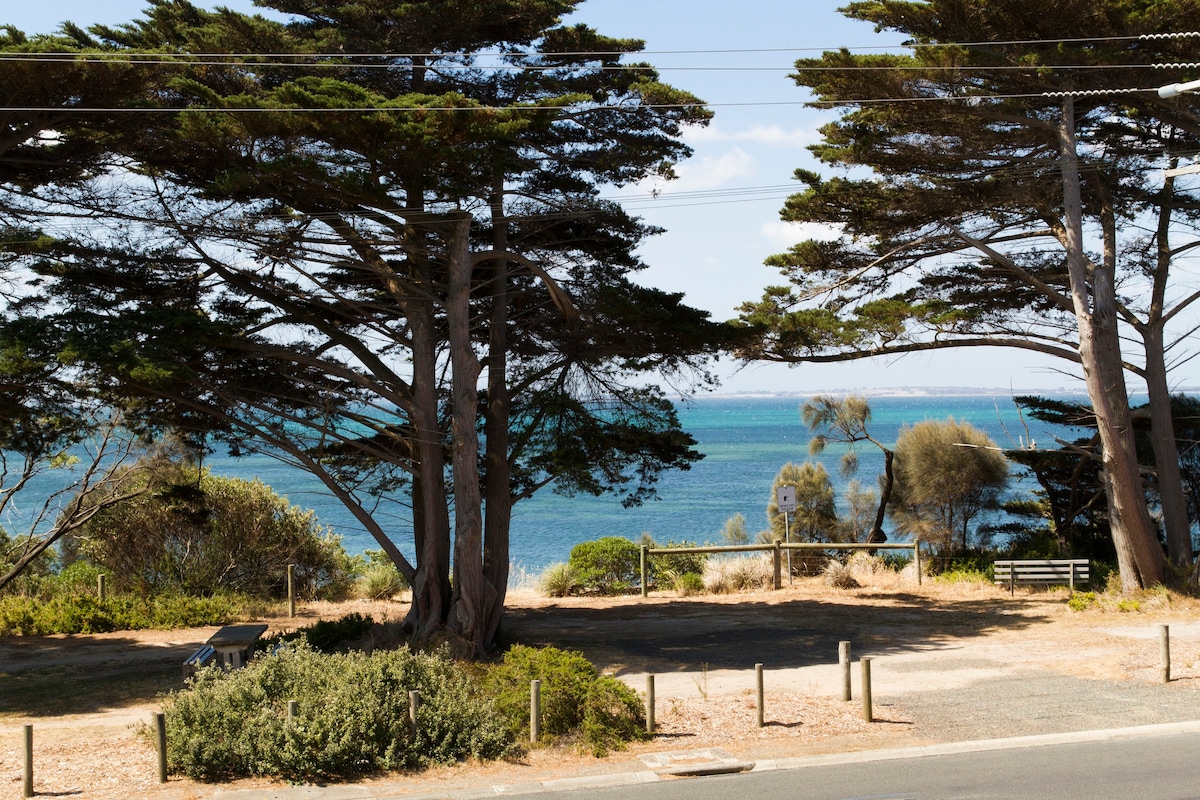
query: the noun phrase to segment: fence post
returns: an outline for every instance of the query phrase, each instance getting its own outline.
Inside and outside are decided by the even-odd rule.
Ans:
[[[530,738],[531,742],[536,743],[540,738],[541,708],[540,689],[541,681],[537,679],[531,680],[530,705]]]
[[[653,735],[655,731],[655,678],[653,673],[648,673],[646,680],[646,729],[649,734]]]
[[[842,640],[839,644],[839,663],[842,668],[842,699],[847,702],[852,699],[851,678],[852,665],[851,660],[851,642]]]
[[[166,730],[164,713],[158,712],[154,716],[155,723],[158,757],[159,783],[166,783],[168,780]]]
[[[1159,625],[1161,678],[1163,683],[1169,683],[1171,679],[1170,674],[1170,656],[1169,633],[1169,626],[1165,624]]]
[[[756,685],[757,726],[761,728],[765,726],[764,715],[764,694],[763,663],[755,663]]]
[[[640,546],[640,565],[641,595],[643,598],[648,597],[647,566],[648,550],[648,546],[644,544]]]
[[[861,658],[862,685],[861,690],[862,691],[863,715],[864,720],[869,723],[873,721],[871,677],[870,670],[871,662],[870,658]]]
[[[916,569],[918,586],[921,586],[923,582],[923,571],[921,561],[920,540],[919,538],[914,540],[914,561]]]
[[[408,727],[409,726],[410,737],[415,740],[418,731],[417,724],[417,715],[420,703],[420,692],[417,690],[410,690],[408,694],[409,698]]]
[[[287,710],[287,720],[289,724],[293,724],[298,716],[298,701],[294,700],[289,700]]]
[[[26,724],[23,729],[24,737],[24,744],[23,797],[29,798],[34,796],[33,779],[33,724]]]
[[[773,586],[774,590],[780,590],[782,585],[781,576],[781,540],[774,540],[773,557],[773,568],[774,572],[773,581]]]
[[[296,613],[295,588],[295,565],[290,563],[287,567],[287,583],[288,605],[288,611],[289,617],[295,617]]]
[[[97,591],[99,602],[105,602],[107,594],[106,588],[107,576],[105,573],[99,573],[97,579]]]

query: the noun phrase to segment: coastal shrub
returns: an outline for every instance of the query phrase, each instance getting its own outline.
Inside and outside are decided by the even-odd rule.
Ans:
[[[580,589],[581,584],[575,569],[569,564],[560,562],[549,566],[541,573],[540,580],[542,589],[549,597],[566,597],[576,594]]]
[[[246,614],[247,599],[224,595],[205,597],[167,595],[150,598],[127,594],[112,596],[102,602],[92,594],[58,594],[45,599],[15,595],[0,597],[0,635],[84,634],[153,628],[167,629],[224,624]]]
[[[600,675],[595,667],[580,653],[551,647],[535,648],[519,645],[508,650],[501,662],[488,670],[483,682],[513,736],[529,739],[530,684],[532,680],[541,680],[541,731],[546,738],[576,737],[583,748],[599,757],[614,749],[623,749],[627,742],[646,738],[644,710],[636,693],[616,678]]]
[[[320,654],[303,642],[285,644],[273,654],[257,658],[243,669],[226,673],[212,667],[201,670],[187,688],[167,696],[164,706],[167,734],[167,756],[170,772],[205,781],[252,776],[275,776],[294,781],[315,781],[359,776],[382,770],[409,769],[452,763],[466,758],[497,759],[514,752],[514,738],[466,672],[445,654],[415,653],[407,649],[373,653]],[[409,695],[411,689],[421,693],[415,735],[409,729]],[[299,717],[291,723],[286,716],[290,700],[298,702]]]
[[[354,649],[363,649],[361,645],[374,625],[372,616],[353,612],[335,620],[319,620],[310,625],[285,633],[275,634],[260,640],[257,646],[262,651],[273,651],[282,644],[304,640],[312,649],[323,653],[344,652]]]
[[[687,574],[702,575],[710,554],[704,553],[670,553],[651,555],[648,560],[649,579],[656,585],[673,585],[678,577]],[[683,548],[696,547],[697,543],[686,541],[677,542],[670,541],[665,545],[659,545],[650,540],[649,546],[657,548]]]
[[[687,572],[682,574],[674,576],[672,582],[674,590],[681,596],[689,596],[701,593],[705,590],[705,586],[703,576],[695,572]]]
[[[343,550],[340,539],[318,524],[314,513],[293,506],[260,481],[214,476],[205,470],[184,464],[172,464],[137,474],[127,489],[148,488],[142,495],[100,510],[88,523],[62,542],[65,562],[81,559],[102,567],[110,573],[114,590],[126,590],[148,595],[165,592],[200,595],[228,592],[278,599],[286,596],[288,564],[295,565],[296,592],[307,598],[332,598],[346,595],[356,574],[356,562]]]
[[[596,540],[582,542],[574,546],[570,553],[568,563],[575,571],[582,591],[604,594],[622,594],[640,586],[641,548],[633,542],[622,537],[605,537]]]

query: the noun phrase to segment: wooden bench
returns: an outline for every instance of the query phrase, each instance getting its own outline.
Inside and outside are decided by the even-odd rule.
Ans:
[[[185,660],[183,664],[183,678],[186,680],[195,676],[198,669],[211,663],[216,658],[216,650],[211,645],[205,644],[200,647]]]
[[[1021,560],[998,560],[994,562],[994,582],[999,585],[1009,585],[1011,595],[1017,584],[1038,586],[1067,585],[1073,591],[1078,583],[1090,583],[1090,563],[1088,559],[1023,559]]]

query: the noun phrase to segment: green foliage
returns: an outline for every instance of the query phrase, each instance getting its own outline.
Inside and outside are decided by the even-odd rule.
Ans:
[[[688,572],[675,576],[673,583],[673,587],[681,596],[688,596],[704,592],[705,587],[703,574],[693,572]]]
[[[596,540],[582,542],[572,547],[568,563],[575,572],[581,591],[604,594],[619,594],[628,592],[640,586],[641,552],[639,546],[624,537],[604,537]]]
[[[1008,484],[1008,461],[989,437],[966,422],[950,419],[944,422],[926,421],[902,429],[896,443],[895,482],[891,516],[900,532],[916,536],[935,545],[945,554],[953,553],[955,549],[965,551],[971,544],[971,523],[985,510],[998,508],[1000,494]]]
[[[318,525],[314,513],[292,506],[263,483],[216,476],[188,465],[173,464],[134,479],[149,482],[151,490],[133,499],[103,509],[68,541],[66,551],[107,569],[116,588],[146,593],[171,592],[200,595],[223,591],[280,599],[286,595],[288,565],[294,563],[298,595],[309,597],[334,597],[346,594],[357,570],[353,559],[342,548],[340,539]]]
[[[941,583],[953,584],[958,583],[992,583],[992,577],[988,571],[979,570],[962,567],[956,567],[942,572],[934,576],[934,580]]]
[[[751,537],[746,526],[746,521],[744,515],[739,512],[727,519],[722,528],[721,533],[722,540],[729,545],[741,545],[750,543]]]
[[[611,749],[623,749],[625,742],[646,739],[644,711],[635,692],[613,677],[600,675],[594,666],[579,653],[550,647],[537,649],[519,645],[508,650],[501,662],[489,669],[485,677],[485,685],[514,736],[529,737],[529,693],[532,680],[541,680],[542,733],[547,737],[577,737],[586,749],[599,757],[604,755]]]
[[[669,553],[648,556],[648,579],[654,587],[669,586],[676,588],[681,577],[689,574],[702,575],[709,558],[708,553]],[[690,548],[698,546],[697,543],[685,541],[677,542],[669,541],[663,546],[651,541],[647,543],[650,547],[666,549],[675,548]]]
[[[370,616],[355,612],[344,616],[337,620],[321,620],[292,632],[274,635],[261,640],[258,645],[259,650],[271,651],[282,643],[303,640],[312,648],[322,653],[343,652],[353,649],[363,649],[358,646],[374,625],[374,619]]]
[[[830,479],[823,465],[806,462],[799,465],[789,462],[782,467],[774,480],[767,509],[767,516],[770,527],[769,533],[772,539],[807,542],[836,540],[838,524],[834,493]],[[795,490],[796,510],[788,515],[785,527],[785,514],[778,509],[777,490],[783,486],[792,486]]]
[[[315,781],[358,776],[380,770],[411,769],[468,758],[495,759],[513,752],[515,740],[465,671],[444,654],[421,654],[404,649],[377,653],[320,654],[301,642],[254,660],[244,669],[226,673],[214,668],[203,669],[186,689],[168,696],[165,703],[168,761],[171,772],[206,781],[267,774],[295,781]],[[408,730],[409,690],[421,692],[415,736]],[[293,699],[299,704],[299,718],[289,724],[286,706]]]
[[[35,591],[42,580],[53,573],[56,563],[55,555],[52,549],[48,549],[32,561],[17,578],[0,588],[0,594],[8,592],[27,594]],[[29,544],[28,537],[11,537],[4,529],[0,527],[0,575],[7,573],[15,564]]]
[[[580,588],[580,582],[575,568],[569,564],[560,562],[547,567],[540,576],[540,581],[544,592],[551,597],[564,597],[576,594]]]
[[[1097,605],[1098,599],[1095,592],[1076,592],[1068,598],[1068,607],[1074,611],[1080,612]]]
[[[224,624],[242,616],[247,602],[245,598],[223,595],[196,597],[177,595],[163,595],[150,598],[128,594],[111,597],[102,602],[92,595],[63,593],[52,596],[48,599],[13,595],[0,597],[0,635],[39,635],[92,633],[153,628],[168,629]]]

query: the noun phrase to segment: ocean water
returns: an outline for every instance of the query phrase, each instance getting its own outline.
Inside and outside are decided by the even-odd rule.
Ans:
[[[741,512],[752,535],[767,526],[766,509],[775,475],[786,462],[807,460],[810,435],[801,420],[799,410],[805,397],[774,397],[708,396],[679,406],[682,426],[692,434],[705,458],[686,471],[666,473],[657,484],[658,498],[634,508],[624,508],[616,497],[560,496],[550,487],[514,507],[510,555],[515,566],[535,574],[550,564],[566,560],[573,546],[582,541],[615,535],[637,540],[646,532],[659,542],[683,540],[718,543],[725,520]],[[1001,447],[1019,447],[1033,439],[1039,447],[1054,447],[1053,438],[1068,432],[1034,421],[1024,421],[1010,398],[1003,396],[921,396],[868,397],[873,414],[868,429],[879,440],[892,445],[902,426],[926,420],[962,419],[987,433]],[[216,473],[259,478],[295,504],[315,510],[320,521],[342,536],[345,548],[353,554],[376,546],[373,539],[312,478],[262,456],[235,460],[213,456],[207,464]],[[868,442],[858,445],[859,465],[855,478],[872,490],[883,467],[882,453]],[[829,473],[839,497],[848,481],[839,471],[845,445],[832,445],[818,459]],[[413,555],[411,525],[399,514],[388,515],[386,525],[406,555]],[[1029,485],[1014,484],[1014,491],[1028,491]]]
[[[806,397],[706,396],[679,406],[681,425],[692,434],[705,458],[686,471],[666,473],[657,484],[658,498],[638,507],[624,508],[616,497],[560,496],[550,486],[514,507],[510,556],[515,567],[535,575],[551,563],[566,561],[574,544],[604,536],[623,536],[636,541],[646,532],[659,543],[685,541],[721,543],[720,531],[729,517],[741,513],[751,535],[767,527],[766,511],[774,478],[784,463],[808,460],[809,433],[802,423],[799,410]],[[893,445],[901,428],[924,420],[962,419],[987,433],[1001,448],[1027,446],[1031,438],[1041,448],[1054,448],[1054,435],[1069,436],[1071,431],[1023,419],[1009,397],[997,395],[868,396],[873,416],[867,430],[878,440]],[[374,540],[320,484],[305,473],[262,455],[237,459],[215,454],[205,462],[212,473],[261,480],[294,504],[315,511],[320,522],[342,537],[344,547],[353,554],[378,547]],[[412,524],[396,503],[383,506],[376,515],[406,555],[413,557]],[[29,489],[1,523],[8,531],[22,533],[28,530],[27,516],[36,509],[35,499],[48,493],[53,474]],[[858,445],[859,466],[855,477],[867,488],[874,489],[883,467],[883,454],[869,442]],[[840,498],[848,479],[839,474],[844,445],[831,445],[820,457]],[[1030,481],[1014,482],[1013,492],[1030,491]]]

